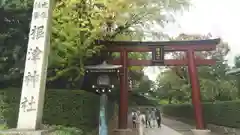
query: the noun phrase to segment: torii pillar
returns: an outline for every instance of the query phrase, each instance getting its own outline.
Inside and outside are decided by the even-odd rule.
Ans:
[[[196,128],[199,129],[204,129],[203,119],[202,112],[203,114],[201,102],[201,97],[199,81],[197,71],[198,73],[196,65],[195,60],[194,50],[189,50],[187,51],[188,67],[188,72],[191,84],[192,90],[192,103],[194,108],[194,112],[196,121]]]
[[[116,134],[117,135],[129,135],[127,134],[131,133],[131,129],[128,129],[128,95],[128,90],[129,86],[128,79],[128,52],[127,50],[123,48],[120,53],[120,59],[122,67],[120,73],[120,93],[119,108],[118,125],[118,129],[115,130]]]
[[[119,110],[119,118],[122,118],[118,120],[119,124],[118,122],[119,129],[127,129],[128,124],[128,114],[125,112],[128,112],[128,90],[129,86],[128,81],[128,67],[127,63],[128,57],[128,52],[125,50],[123,50],[120,54],[121,61],[122,65],[122,69],[120,75],[120,98],[119,103],[120,101]]]

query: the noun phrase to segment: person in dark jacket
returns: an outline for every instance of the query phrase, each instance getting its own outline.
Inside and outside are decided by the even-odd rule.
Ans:
[[[156,112],[156,116],[158,127],[159,128],[161,128],[161,114],[160,109],[157,109]]]

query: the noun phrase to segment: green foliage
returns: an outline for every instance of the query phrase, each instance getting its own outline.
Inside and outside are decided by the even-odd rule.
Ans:
[[[198,74],[200,85],[202,100],[207,101],[223,101],[232,100],[237,98],[237,91],[236,82],[230,75],[226,75],[226,71],[230,68],[225,60],[225,56],[228,54],[229,48],[227,43],[221,42],[217,47],[215,51],[205,52],[196,52],[195,54],[197,58],[207,59],[211,58],[216,60],[216,64],[209,66],[200,66],[196,69],[198,69]],[[190,80],[188,74],[187,67],[181,66],[172,66],[174,67],[169,67],[160,74],[157,79],[158,91],[158,95],[169,100],[169,103],[176,102],[190,102],[191,98],[191,87]],[[192,35],[180,34],[175,40],[192,40],[207,39],[211,38],[211,35]],[[182,52],[175,52],[170,54],[173,58],[178,59],[185,59],[186,55]]]
[[[234,68],[240,68],[240,55],[239,55],[235,57],[234,62]]]
[[[150,92],[150,91],[153,86],[153,81],[149,80],[150,79],[146,76],[142,76],[138,81],[137,83],[133,84],[133,90],[134,92],[143,93],[143,94],[146,93]]]
[[[173,20],[169,12],[181,10],[189,5],[189,0],[172,0],[164,1],[152,0],[148,1],[142,0],[134,0],[130,1],[126,0],[91,0],[87,1],[83,0],[57,0],[53,13],[53,22],[51,42],[51,51],[49,61],[49,71],[48,76],[51,81],[59,79],[65,81],[69,87],[78,85],[82,78],[84,71],[84,65],[89,61],[96,61],[97,57],[92,58],[92,56],[98,53],[104,46],[96,46],[95,41],[96,39],[119,40],[142,40],[147,36],[160,36],[151,30],[152,25],[159,25],[163,26],[165,23]],[[0,58],[0,84],[3,88],[3,81],[5,88],[7,84],[16,87],[20,86],[20,80],[23,73],[28,37],[29,27],[31,16],[33,0],[5,0],[1,2],[0,9],[0,16],[4,16],[0,20],[2,27],[0,34],[0,49],[1,53]],[[129,56],[139,59],[148,57],[148,54],[133,53]],[[132,70],[142,70],[142,68],[135,68]]]
[[[238,93],[238,97],[240,97],[240,78],[239,74],[233,75],[234,77],[234,79],[236,82]],[[236,68],[240,68],[240,55],[236,56],[234,61],[234,65],[233,69]]]
[[[171,0],[167,2],[153,0],[149,1],[135,0],[131,1],[123,0],[110,0],[106,2],[105,0],[91,0],[87,2],[83,0],[78,1],[74,0],[60,1],[57,2],[53,15],[53,31],[51,43],[52,51],[50,55],[49,63],[50,67],[55,73],[50,76],[49,80],[54,80],[60,77],[67,77],[69,81],[75,82],[82,78],[83,73],[83,67],[87,60],[100,51],[104,47],[95,45],[95,40],[101,39],[108,40],[142,40],[144,36],[146,27],[154,23],[157,24],[163,24],[168,16],[167,14],[160,14],[163,12],[169,11],[173,9],[179,10],[188,5],[188,0],[184,0],[180,2],[175,0]],[[133,52],[130,57],[148,57],[146,55],[139,54],[135,56]]]
[[[149,106],[154,106],[158,105],[157,101],[149,99],[141,95],[136,94],[132,93],[131,93],[129,98],[129,102],[130,106],[146,106],[151,105]]]
[[[43,118],[43,123],[49,125],[58,125],[76,127],[81,129],[85,132],[86,131],[90,131],[98,126],[99,96],[94,94],[78,90],[79,91],[63,90],[47,90],[46,93],[44,109]],[[0,101],[0,117],[5,120],[7,125],[12,128],[17,126],[16,125],[18,114],[19,105],[20,97],[20,89],[6,89],[0,91],[1,100]],[[114,104],[109,102],[108,109],[108,115],[110,118],[113,114],[114,108]]]
[[[168,101],[163,99],[164,100],[160,100],[159,103],[160,105],[164,105],[168,104]]]
[[[23,71],[25,58],[25,53],[26,53],[28,37],[29,25],[31,17],[32,6],[33,2],[32,0],[5,0],[4,2],[0,4],[0,15],[1,17],[0,22],[1,26],[0,35],[0,53],[1,51],[0,58],[0,83],[2,86],[4,82],[16,79],[19,79]],[[10,85],[14,85],[15,83],[14,81],[13,84],[9,83]],[[4,84],[7,85],[9,84]]]
[[[239,119],[240,107],[240,101],[224,101],[226,102],[207,103],[203,103],[204,119],[206,124],[210,124],[208,123],[224,126],[231,127],[235,127],[239,128],[240,126],[240,122],[239,124],[240,118]],[[178,117],[189,119],[194,119],[194,113],[193,106],[190,104],[174,104],[170,105],[163,105],[163,113],[169,116]]]
[[[80,1],[66,0],[68,1],[61,1],[57,3],[54,11],[53,18],[53,26],[52,39],[51,43],[52,51],[50,56],[49,63],[50,67],[57,67],[61,69],[55,69],[56,74],[49,80],[53,80],[63,76],[69,78],[69,80],[78,81],[85,71],[83,71],[84,63],[85,59],[93,56],[101,47],[99,46],[93,46],[96,39],[100,39],[101,29],[99,25],[103,22],[102,21],[103,17],[98,13],[98,9],[94,5],[86,3],[84,0]]]
[[[0,130],[3,130],[8,129],[7,125],[5,124],[0,124]]]
[[[157,86],[158,86],[156,91],[154,94],[159,96],[160,97],[167,99],[169,103],[172,103],[172,100],[185,101],[186,101],[189,99],[190,93],[190,87],[188,83],[186,83],[180,78],[170,69],[169,69],[161,73],[157,79]]]
[[[83,131],[77,128],[72,128],[61,126],[52,126],[52,128],[57,129],[52,133],[49,134],[52,135],[82,135],[83,133]]]

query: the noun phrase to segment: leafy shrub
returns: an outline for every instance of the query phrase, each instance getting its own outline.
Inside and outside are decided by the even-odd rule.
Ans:
[[[217,125],[231,127],[240,128],[240,116],[239,118],[240,110],[240,101],[224,101],[226,102],[207,103],[203,103],[203,114],[205,122],[206,123],[216,124]],[[190,119],[194,119],[194,110],[192,105],[190,104],[173,104],[171,105],[164,105],[163,108],[163,113],[169,116],[180,117]]]
[[[50,134],[51,135],[82,135],[83,133],[83,131],[77,128],[73,128],[61,126],[55,126],[52,128],[57,129],[55,131]]]
[[[91,131],[98,126],[99,104],[99,96],[88,92],[79,90],[75,91],[65,90],[46,90],[45,103],[44,108],[43,119],[43,123],[49,125],[60,125],[68,127],[76,127],[82,129],[85,131]],[[5,89],[0,91],[0,116],[6,123],[8,127],[12,128],[16,127],[20,98],[20,89]],[[114,103],[108,102],[108,116],[111,117],[114,111]]]

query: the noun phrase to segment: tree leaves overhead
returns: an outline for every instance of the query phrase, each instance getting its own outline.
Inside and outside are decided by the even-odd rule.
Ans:
[[[83,71],[84,63],[98,53],[104,46],[96,46],[94,41],[99,39],[108,40],[142,40],[144,37],[144,29],[146,25],[155,22],[162,25],[167,16],[166,11],[169,11],[173,9],[180,9],[188,4],[187,0],[179,4],[177,0],[172,0],[168,3],[164,3],[161,1],[153,0],[149,1],[141,0],[134,0],[130,1],[124,0],[67,0],[63,1],[58,1],[54,10],[53,19],[53,31],[51,43],[52,50],[49,62],[50,67],[56,71],[61,73],[57,73],[48,79],[53,80],[62,76],[66,76],[72,78],[71,80],[78,80],[79,76],[83,75]],[[133,54],[129,57],[140,58],[145,58],[149,56],[146,54]],[[61,70],[67,71],[65,72],[61,72]],[[96,56],[95,59],[99,59]]]
[[[162,27],[167,23],[174,20],[170,13],[177,10],[181,10],[189,5],[189,0],[167,0],[151,0],[149,1],[141,0],[71,0],[57,0],[53,13],[53,21],[51,43],[51,51],[49,61],[49,70],[48,74],[49,80],[55,80],[59,78],[67,80],[66,83],[78,82],[83,75],[85,63],[95,63],[101,59],[97,53],[104,47],[95,44],[95,39],[112,40],[143,40],[147,33],[149,35],[156,35],[156,33],[150,29],[153,25],[161,25]],[[0,68],[1,78],[12,78],[8,75],[16,75],[19,80],[23,71],[28,38],[29,27],[32,10],[33,0],[2,0],[0,8],[0,22],[2,27],[0,34],[0,49],[1,53],[0,64]],[[130,54],[132,58],[136,58],[140,59],[147,58],[148,54],[139,54]],[[133,70],[142,70],[142,69],[134,66]]]

